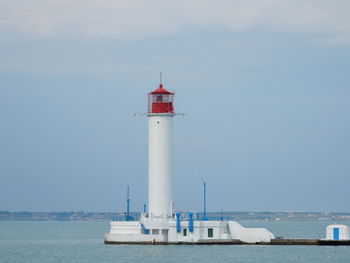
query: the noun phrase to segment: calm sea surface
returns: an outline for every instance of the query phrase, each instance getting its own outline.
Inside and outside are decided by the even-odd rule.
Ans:
[[[32,222],[10,221],[0,221],[0,263],[11,262],[41,262],[45,263],[58,262],[148,262],[156,263],[169,262],[232,262],[266,262],[270,263],[281,262],[306,262],[310,263],[329,262],[350,262],[350,247],[289,246],[177,246],[107,245],[103,244],[104,233],[108,231],[108,222]],[[255,227],[266,227],[277,236],[293,238],[322,238],[325,234],[325,227],[334,222],[241,222],[244,226]],[[336,222],[350,225],[349,222]]]

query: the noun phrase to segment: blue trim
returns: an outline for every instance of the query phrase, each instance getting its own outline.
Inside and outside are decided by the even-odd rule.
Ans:
[[[339,240],[339,228],[333,228],[333,239],[335,240]]]
[[[180,213],[178,212],[176,212],[175,216],[176,214],[176,229],[179,234],[181,231],[181,226],[180,217]]]
[[[141,224],[141,227],[143,231],[143,234],[150,234],[150,230],[145,228],[144,224]]]
[[[188,213],[189,223],[189,231],[192,232],[193,232],[193,213],[191,212]]]

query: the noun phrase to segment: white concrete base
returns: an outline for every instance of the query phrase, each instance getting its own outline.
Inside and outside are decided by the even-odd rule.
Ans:
[[[157,219],[151,218],[141,218],[141,221],[112,221],[110,232],[105,235],[105,239],[106,243],[124,243],[160,242],[175,243],[193,243],[207,241],[230,241],[237,240],[246,243],[270,242],[275,236],[265,228],[246,228],[234,221],[193,221],[193,232],[189,231],[189,221],[181,221],[180,232],[177,232],[176,220],[173,218],[166,219],[162,218]]]

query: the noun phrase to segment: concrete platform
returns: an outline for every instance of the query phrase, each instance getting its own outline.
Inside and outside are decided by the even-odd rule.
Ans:
[[[131,245],[280,245],[303,246],[350,246],[350,240],[342,240],[338,241],[332,240],[310,239],[274,239],[269,242],[247,243],[237,240],[200,240],[197,242],[157,242],[153,241],[141,242],[121,242],[109,241],[105,240],[103,243],[113,245],[122,245],[126,244]]]

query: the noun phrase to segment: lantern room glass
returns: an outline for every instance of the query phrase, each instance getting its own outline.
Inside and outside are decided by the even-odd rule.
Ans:
[[[148,113],[173,113],[174,111],[173,106],[174,98],[174,94],[170,93],[165,94],[159,93],[149,93],[148,96]],[[158,106],[163,106],[160,108],[165,109],[160,111],[162,112],[156,111],[155,112],[155,108]]]

